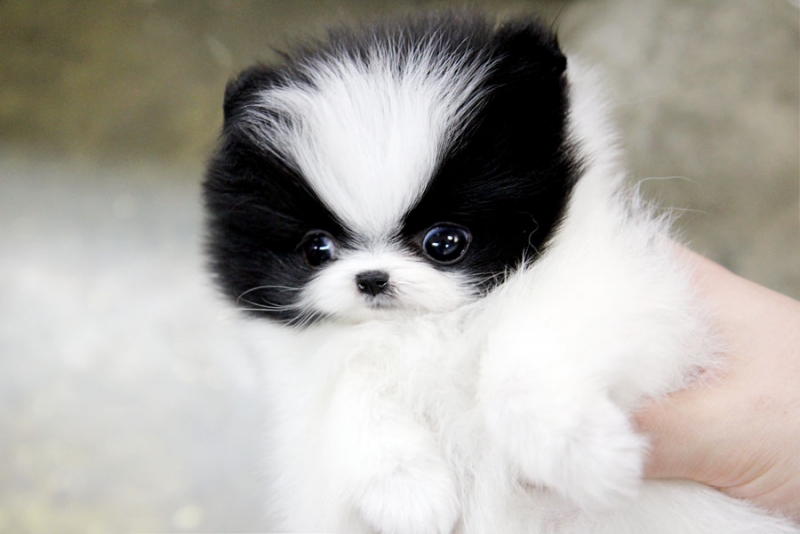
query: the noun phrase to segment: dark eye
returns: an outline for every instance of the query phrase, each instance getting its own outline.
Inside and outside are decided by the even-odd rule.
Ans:
[[[462,227],[448,224],[441,224],[431,228],[424,236],[422,244],[425,254],[433,260],[442,264],[451,264],[460,260],[464,255],[469,245],[471,238],[469,231]]]
[[[336,250],[334,240],[330,235],[325,232],[319,231],[314,231],[307,234],[300,243],[300,249],[307,264],[311,267],[319,267],[328,262],[334,259]]]

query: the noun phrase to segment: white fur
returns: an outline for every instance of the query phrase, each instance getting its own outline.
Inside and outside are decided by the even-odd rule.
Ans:
[[[351,320],[324,321],[300,330],[255,320],[246,326],[263,359],[266,397],[271,417],[266,445],[275,526],[276,531],[404,534],[447,533],[775,534],[800,532],[789,523],[715,491],[693,483],[641,481],[647,440],[634,432],[628,416],[639,403],[685,386],[698,368],[716,365],[713,348],[684,269],[677,265],[665,226],[636,199],[624,195],[609,130],[586,86],[590,77],[570,62],[573,107],[569,132],[590,162],[570,201],[565,222],[541,259],[513,274],[486,298],[473,300],[456,276],[443,275],[392,246],[365,243],[322,271],[304,292],[305,304]],[[389,79],[384,71],[360,71],[355,65],[341,64],[315,74],[316,91],[265,93],[271,107],[280,102],[305,118],[288,128],[285,148],[332,210],[350,224],[381,241],[424,187],[445,134],[458,122],[442,91],[466,94],[468,84],[459,73],[451,90],[447,68],[432,78]],[[371,310],[352,285],[355,272],[383,268],[402,281],[401,305],[390,313]]]
[[[432,269],[420,259],[392,245],[374,245],[366,250],[343,251],[340,257],[328,267],[320,271],[302,291],[297,307],[304,310],[316,310],[350,320],[365,320],[379,316],[406,314],[410,312],[441,312],[454,309],[464,304],[473,296],[465,277],[458,273],[446,273]],[[391,273],[391,296],[380,295],[376,298],[367,300],[358,290],[354,281],[359,272],[378,270]],[[388,308],[376,307],[385,302]]]
[[[273,143],[278,140],[280,154],[297,168],[331,210],[361,236],[386,239],[396,226],[400,218],[419,197],[430,179],[442,150],[449,139],[457,136],[464,119],[479,100],[480,92],[476,90],[490,64],[433,54],[429,47],[421,47],[418,53],[403,61],[390,51],[374,50],[369,62],[341,61],[314,61],[304,69],[311,80],[311,85],[273,88],[262,92],[263,108],[256,106],[251,109],[257,125],[256,136],[269,136]],[[261,109],[278,110],[284,115],[280,122],[258,113]]]

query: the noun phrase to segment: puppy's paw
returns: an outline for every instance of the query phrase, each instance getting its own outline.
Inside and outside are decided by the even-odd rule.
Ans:
[[[504,455],[513,473],[519,475],[521,483],[547,487],[587,511],[597,511],[615,508],[634,498],[641,484],[646,441],[635,433],[622,411],[608,400],[586,403],[543,406],[541,397],[522,395],[508,396],[492,404],[487,423],[491,437]]]
[[[453,476],[441,462],[420,462],[412,465],[406,464],[398,465],[392,472],[375,478],[364,490],[357,504],[357,509],[362,518],[374,532],[382,534],[450,534],[454,529],[460,514],[457,490]]]

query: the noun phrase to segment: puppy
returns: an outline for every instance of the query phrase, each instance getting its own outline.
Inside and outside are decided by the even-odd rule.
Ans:
[[[265,450],[274,530],[292,532],[382,533],[387,534],[510,533],[798,533],[791,524],[694,482],[642,482],[646,440],[634,431],[628,416],[639,403],[685,386],[698,370],[716,365],[707,328],[667,236],[668,224],[624,186],[613,137],[590,73],[563,55],[551,31],[532,19],[497,23],[477,15],[445,14],[331,34],[327,41],[298,48],[278,66],[254,66],[228,85],[224,103],[224,125],[219,149],[210,162],[204,186],[208,220],[210,265],[223,292],[253,316],[243,328],[255,342],[263,365],[269,421]]]

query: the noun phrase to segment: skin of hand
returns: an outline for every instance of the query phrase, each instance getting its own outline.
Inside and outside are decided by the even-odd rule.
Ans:
[[[700,296],[710,311],[713,325],[719,334],[724,348],[723,371],[708,381],[699,382],[641,410],[635,416],[637,427],[651,439],[651,452],[645,474],[649,479],[682,478],[704,483],[732,496],[750,501],[763,508],[780,513],[800,523],[800,302],[743,279],[709,260],[683,248],[680,255],[694,268],[693,282]]]

